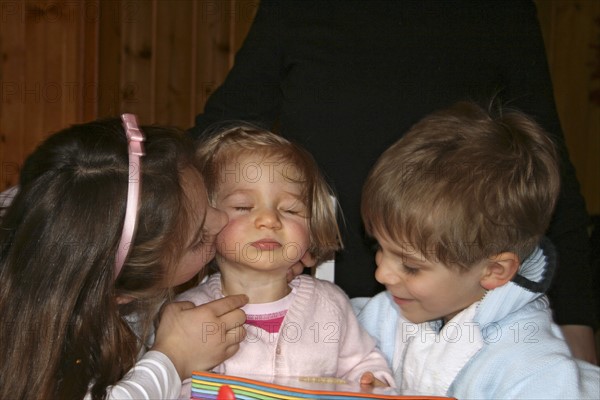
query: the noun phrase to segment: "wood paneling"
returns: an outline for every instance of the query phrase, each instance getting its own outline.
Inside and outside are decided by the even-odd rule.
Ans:
[[[0,161],[2,168],[0,176],[0,190],[17,184],[19,167],[28,154],[49,134],[71,124],[127,112],[137,113],[142,124],[158,123],[186,128],[192,126],[194,115],[202,110],[207,97],[222,82],[233,63],[234,56],[248,31],[258,5],[258,0],[116,0],[0,0]]]
[[[233,63],[235,53],[240,47],[251,24],[258,5],[258,0],[169,0],[133,0],[118,2],[102,2],[104,11],[100,26],[100,47],[99,68],[100,80],[109,94],[99,101],[98,116],[107,116],[126,111],[137,113],[142,123],[158,123],[187,128],[192,126],[195,115],[202,110],[207,97],[222,82]],[[111,88],[118,88],[119,96],[111,95]]]
[[[0,0],[0,160],[2,167],[0,190],[17,182],[19,165],[40,141],[52,132],[67,125],[128,111],[137,113],[142,123],[159,123],[187,128],[192,125],[194,115],[203,110],[206,99],[223,80],[233,63],[235,54],[248,31],[258,6],[258,0],[14,0]],[[547,49],[559,113],[572,159],[575,165],[590,212],[600,215],[600,0],[536,0]]]
[[[588,211],[592,214],[600,214],[600,0],[536,0],[538,14],[544,37],[550,70],[552,77],[557,107],[569,151],[581,184],[581,189],[587,203]]]
[[[0,5],[0,158],[2,169],[0,189],[10,186],[17,182],[19,168],[27,154],[48,134],[74,122],[93,117],[84,100],[87,80],[93,80],[96,67],[96,30],[99,18],[94,13],[95,5],[88,1],[3,1]]]

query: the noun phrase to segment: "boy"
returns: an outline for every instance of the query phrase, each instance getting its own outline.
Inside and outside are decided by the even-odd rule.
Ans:
[[[559,188],[559,172],[554,144],[535,122],[520,112],[506,110],[495,117],[473,103],[464,102],[424,118],[380,157],[365,183],[362,199],[362,213],[366,231],[378,241],[376,279],[386,286],[386,291],[369,300],[354,299],[356,309],[363,305],[358,318],[375,339],[392,366],[397,385],[403,390],[463,398],[599,398],[600,368],[573,359],[557,325],[553,324],[545,293],[557,263],[551,245],[542,237],[551,219]]]

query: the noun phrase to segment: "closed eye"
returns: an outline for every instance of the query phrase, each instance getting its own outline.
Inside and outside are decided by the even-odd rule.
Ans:
[[[298,208],[294,207],[296,208],[282,209],[281,211],[286,214],[291,216],[298,217],[306,218],[307,214],[306,210],[302,207],[303,208]]]
[[[240,206],[236,207],[232,207],[235,211],[242,212],[247,212],[251,211],[253,207],[249,206]]]
[[[418,273],[420,269],[412,267],[405,264],[404,263],[403,267],[405,271],[408,275],[414,275]]]

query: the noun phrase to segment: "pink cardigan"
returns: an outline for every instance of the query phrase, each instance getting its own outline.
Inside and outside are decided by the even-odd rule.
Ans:
[[[293,302],[286,315],[279,333],[270,334],[259,328],[245,324],[247,335],[236,354],[221,364],[214,368],[215,372],[232,375],[295,376],[323,376],[341,378],[358,383],[362,374],[369,371],[377,378],[395,387],[394,379],[386,360],[375,346],[375,342],[367,332],[359,325],[346,294],[337,286],[329,282],[316,279],[306,275],[300,275],[289,284],[297,290]],[[222,297],[220,274],[213,275],[204,283],[181,294],[176,300],[189,301],[199,305]]]

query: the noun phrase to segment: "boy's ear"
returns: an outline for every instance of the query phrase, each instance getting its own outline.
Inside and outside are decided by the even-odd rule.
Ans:
[[[491,257],[487,261],[488,263],[484,269],[484,271],[480,281],[482,287],[487,290],[491,290],[501,286],[512,280],[512,279],[518,271],[520,264],[519,258],[515,253],[509,252],[503,252]]]

